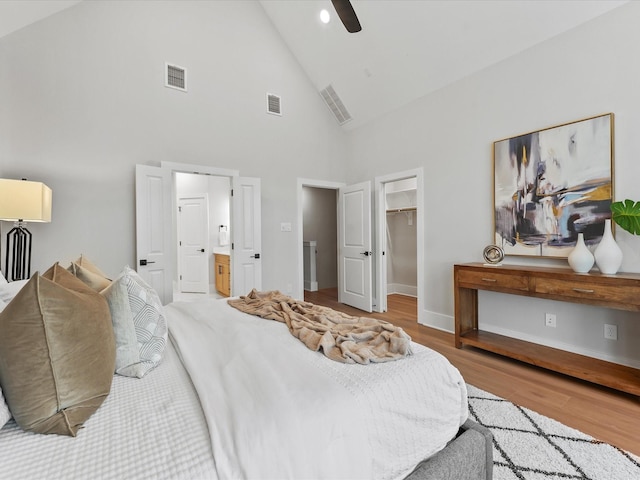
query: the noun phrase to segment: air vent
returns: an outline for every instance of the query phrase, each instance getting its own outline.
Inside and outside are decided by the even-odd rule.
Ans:
[[[325,102],[331,110],[340,125],[344,124],[351,120],[352,118],[342,101],[337,94],[331,84],[324,89],[320,91],[320,93]]]
[[[187,90],[187,73],[185,68],[172,64],[166,63],[165,76],[165,86],[186,92]]]
[[[267,113],[278,115],[282,116],[281,109],[281,98],[276,95],[267,93]]]

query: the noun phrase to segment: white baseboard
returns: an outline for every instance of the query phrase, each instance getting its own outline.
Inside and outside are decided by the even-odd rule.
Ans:
[[[419,315],[418,322],[423,325],[440,330],[450,333],[454,333],[454,317],[447,315],[442,314],[435,312],[424,310]]]
[[[399,294],[406,295],[414,297],[417,297],[417,286],[399,284],[397,283],[388,283],[387,286],[387,294]]]

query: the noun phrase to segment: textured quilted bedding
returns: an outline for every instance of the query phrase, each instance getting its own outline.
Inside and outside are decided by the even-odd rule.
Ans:
[[[0,478],[7,480],[20,479],[119,479],[202,479],[215,478],[212,454],[207,427],[197,396],[173,346],[168,344],[162,363],[142,379],[114,376],[110,395],[100,408],[87,422],[76,438],[56,435],[43,435],[24,432],[11,420],[0,431]]]

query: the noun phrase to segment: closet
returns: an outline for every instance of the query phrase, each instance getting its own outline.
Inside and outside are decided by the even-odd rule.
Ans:
[[[417,297],[417,256],[416,203],[417,186],[415,177],[408,179],[385,183],[386,215],[386,239],[387,246],[386,250],[387,294],[403,294]]]

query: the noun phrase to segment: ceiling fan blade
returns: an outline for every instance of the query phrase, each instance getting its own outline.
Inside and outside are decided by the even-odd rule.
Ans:
[[[362,30],[360,23],[356,14],[351,4],[350,0],[331,0],[332,3],[338,15],[345,27],[349,33],[354,33],[358,32]]]

